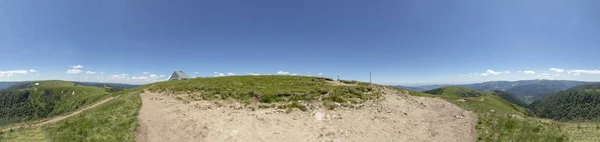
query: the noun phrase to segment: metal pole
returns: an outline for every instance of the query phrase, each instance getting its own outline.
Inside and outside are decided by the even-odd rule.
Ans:
[[[372,84],[372,73],[370,71],[370,82],[368,83]]]

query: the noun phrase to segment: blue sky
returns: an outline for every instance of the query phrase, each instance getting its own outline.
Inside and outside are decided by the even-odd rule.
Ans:
[[[204,77],[219,75],[277,74],[320,75],[333,78],[339,73],[343,79],[369,81],[369,72],[373,72],[373,81],[377,83],[409,85],[460,83],[469,83],[496,80],[550,79],[600,81],[600,11],[597,7],[600,2],[595,0],[526,0],[481,1],[467,0],[400,1],[378,0],[365,1],[351,0],[314,0],[292,1],[270,0],[234,0],[212,1],[184,0],[134,0],[100,1],[63,0],[49,1],[17,0],[0,2],[0,81],[41,80],[51,79],[129,83],[140,84],[163,80],[175,70],[181,70]]]

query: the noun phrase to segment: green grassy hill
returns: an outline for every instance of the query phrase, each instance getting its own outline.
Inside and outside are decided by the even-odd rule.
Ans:
[[[478,136],[478,141],[565,141],[567,138],[558,125],[554,124],[543,123],[537,119],[530,116],[529,110],[509,102],[491,93],[481,92],[459,87],[444,87],[428,91],[424,93],[411,92],[412,95],[431,97],[438,97],[446,100],[466,110],[475,112],[479,118],[477,126]]]
[[[0,92],[0,126],[4,126],[17,123],[46,118],[63,114],[88,105],[109,96],[109,93],[104,89],[97,87],[78,85],[70,82],[62,81],[38,81],[40,82],[30,82],[10,87]]]
[[[80,114],[56,123],[47,125],[40,127],[26,128],[4,132],[0,132],[0,141],[50,141],[55,141],[59,142],[66,141],[126,141],[131,142],[135,141],[135,132],[138,125],[138,119],[137,121],[138,111],[141,106],[141,101],[140,92],[149,86],[140,86],[138,87],[129,89],[111,94],[117,98],[106,103],[94,108],[88,110]]]

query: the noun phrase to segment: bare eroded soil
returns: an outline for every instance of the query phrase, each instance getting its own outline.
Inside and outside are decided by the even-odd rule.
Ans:
[[[373,102],[366,102],[363,108],[355,109],[344,109],[328,110],[324,108],[320,109],[313,109],[306,112],[297,110],[288,114],[280,110],[272,109],[257,109],[253,111],[247,108],[243,108],[234,103],[222,105],[218,103],[206,101],[199,101],[188,103],[176,99],[172,96],[154,93],[141,93],[143,103],[138,117],[140,124],[136,134],[136,140],[141,142],[150,141],[162,142],[207,141],[332,141],[440,141],[448,142],[457,141],[475,141],[476,137],[475,127],[476,123],[476,115],[441,99],[410,96],[393,90],[385,90],[384,100]]]

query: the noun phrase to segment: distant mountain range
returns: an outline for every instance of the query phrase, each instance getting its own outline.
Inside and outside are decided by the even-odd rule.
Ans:
[[[519,98],[526,101],[528,103],[541,99],[545,96],[549,94],[555,93],[559,91],[563,91],[576,86],[589,84],[593,82],[572,81],[564,80],[523,80],[521,81],[493,81],[480,83],[461,85],[432,85],[413,87],[395,86],[397,87],[417,91],[425,91],[439,88],[449,86],[455,86],[467,88],[479,91],[483,91],[490,92],[496,90],[504,91],[513,94]]]
[[[10,87],[16,85],[23,83],[24,82],[0,82],[0,90],[2,90]]]

